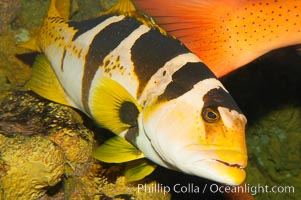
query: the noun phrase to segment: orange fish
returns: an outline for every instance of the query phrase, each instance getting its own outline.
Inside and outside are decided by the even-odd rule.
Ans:
[[[137,7],[155,19],[158,24],[182,41],[186,46],[201,58],[218,77],[225,75],[234,70],[250,62],[260,56],[274,49],[301,43],[301,0],[199,0],[133,0]]]

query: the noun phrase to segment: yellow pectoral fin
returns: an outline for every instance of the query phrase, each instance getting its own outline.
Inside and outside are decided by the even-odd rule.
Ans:
[[[127,129],[134,126],[137,126],[137,119],[141,109],[138,105],[135,99],[131,96],[127,90],[118,83],[110,78],[102,77],[97,84],[95,88],[90,91],[91,95],[89,99],[90,110],[91,114],[97,123],[106,128],[112,131],[113,133],[118,134]]]
[[[155,164],[150,161],[146,159],[140,159],[138,160],[137,160],[127,163],[125,171],[125,177],[127,182],[130,182],[137,181],[141,180],[150,174],[155,170],[156,166]]]
[[[124,139],[120,137],[116,136],[108,140],[93,152],[93,157],[103,162],[110,163],[121,163],[139,159],[144,157],[143,153],[140,151],[135,147]]]
[[[31,78],[25,86],[28,89],[32,90],[36,93],[45,98],[58,103],[70,106],[70,104],[67,99],[67,94],[66,96],[65,92],[57,78],[49,62],[45,56],[41,54],[39,55],[38,55],[33,65],[32,72],[32,76]]]

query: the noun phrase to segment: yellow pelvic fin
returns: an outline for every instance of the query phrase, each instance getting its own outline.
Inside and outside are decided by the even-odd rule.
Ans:
[[[42,54],[38,55],[33,65],[32,74],[32,76],[25,86],[27,88],[32,90],[36,93],[45,98],[53,101],[62,104],[70,106],[69,102],[67,100],[67,95],[66,95],[64,90],[58,80],[49,62],[46,57]]]
[[[94,151],[93,153],[93,157],[103,162],[110,163],[121,163],[139,159],[144,157],[143,153],[136,148],[131,144],[124,139],[120,137],[116,136],[108,140]]]
[[[137,160],[127,163],[125,171],[125,178],[127,182],[130,182],[137,181],[141,180],[150,174],[155,170],[156,166],[155,164],[150,161],[146,159],[140,159],[138,160]]]
[[[118,134],[127,129],[131,127],[137,126],[137,119],[139,114],[141,110],[135,99],[131,96],[127,90],[118,83],[111,79],[106,77],[102,77],[99,81],[94,89],[90,91],[91,93],[89,100],[89,105],[92,116],[98,124],[112,131],[113,133]]]
[[[136,9],[132,2],[129,0],[119,0],[114,6],[107,11],[106,10],[106,14],[115,13],[117,13],[121,15],[128,15],[128,14],[136,12]]]

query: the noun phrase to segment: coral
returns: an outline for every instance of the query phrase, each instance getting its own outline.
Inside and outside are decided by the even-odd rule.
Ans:
[[[68,177],[63,180],[63,185],[69,189],[64,191],[65,195],[73,196],[73,193],[79,193],[85,196],[92,197],[96,194],[98,189],[97,184],[93,179],[87,179],[84,177],[90,175],[90,170],[92,169],[93,161],[91,154],[93,145],[93,133],[87,129],[82,125],[80,116],[70,108],[39,99],[25,92],[17,92],[13,93],[9,92],[3,95],[0,110],[0,128],[2,136],[1,141],[1,156],[4,163],[19,169],[29,168],[43,169],[47,172],[56,172],[53,170],[48,170],[46,165],[55,166],[60,169],[60,173],[56,173],[59,179],[63,178],[63,174]],[[28,196],[28,199],[39,197],[49,190],[50,186],[54,186],[58,181],[44,185],[38,188],[39,191],[30,191],[34,188],[33,183],[24,180],[26,180],[33,175],[26,171],[22,171],[30,177],[24,177],[15,173],[14,182],[23,181],[29,189],[25,191],[17,187],[12,187],[8,190],[5,183],[11,177],[4,173],[1,180],[3,188],[8,199],[13,198],[12,194],[25,195],[34,194],[34,196]],[[51,177],[50,175],[42,174],[43,170],[37,170],[34,177],[36,184],[41,185],[44,181],[44,177]],[[46,158],[44,165],[32,166],[31,161],[30,152],[36,152],[34,158],[38,157],[39,159]],[[22,163],[15,162],[12,157],[7,157],[7,155],[22,155],[24,160]],[[20,146],[14,145],[14,154],[9,150],[13,147],[7,146],[6,137],[15,141],[11,144],[20,144]],[[77,185],[71,184],[67,187],[68,183],[78,178],[85,179],[86,183],[80,182]],[[60,156],[51,150],[51,145],[60,152]],[[85,185],[94,186],[89,188],[89,191],[84,189]],[[43,147],[43,151],[39,150],[39,146]],[[6,193],[11,190],[13,193]],[[33,146],[30,141],[34,141]]]
[[[50,141],[39,136],[31,137],[20,135],[13,137],[5,137],[4,135],[0,135],[0,148],[2,164],[0,168],[1,174],[2,199],[17,199],[21,198],[26,199],[33,199],[44,195],[47,191],[47,187],[51,187],[57,184],[61,179],[64,172],[64,155],[60,148]]]
[[[80,115],[71,108],[50,102],[37,97],[37,96],[27,92],[5,92],[0,95],[0,171],[1,178],[0,183],[2,194],[0,193],[4,199],[16,199],[20,197],[27,199],[34,199],[39,198],[44,200],[49,199],[63,198],[70,199],[87,199],[112,198],[132,197],[136,199],[169,199],[171,195],[160,192],[154,193],[138,191],[137,185],[128,185],[125,181],[122,175],[123,169],[122,165],[103,165],[92,158],[92,152],[94,144],[93,132],[87,129],[84,125]]]

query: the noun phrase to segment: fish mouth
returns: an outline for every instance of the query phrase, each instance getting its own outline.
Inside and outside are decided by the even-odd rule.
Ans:
[[[235,150],[214,150],[203,150],[201,156],[199,153],[199,158],[194,157],[195,163],[192,165],[196,167],[193,169],[189,168],[193,175],[200,176],[218,182],[228,185],[237,185],[241,184],[245,180],[246,174],[245,169],[247,165],[247,154],[243,152],[239,152]]]
[[[211,162],[217,163],[225,166],[226,167],[241,169],[241,170],[247,167],[247,156],[246,152],[241,152],[236,150],[222,149],[220,150],[213,150],[203,151],[202,155],[204,160]]]
[[[246,167],[246,163],[242,162],[233,162],[227,161],[229,162],[219,159],[204,159],[197,161],[194,166],[198,166],[193,173],[195,175],[203,177],[214,181],[228,185],[237,185],[241,184],[245,180],[246,174],[245,170],[243,169]]]
[[[194,161],[199,162],[208,162],[215,163],[219,165],[223,165],[225,167],[235,168],[239,169],[243,169],[247,167],[247,163],[248,159],[247,153],[244,151],[233,149],[235,150],[229,149],[219,149],[212,147],[207,147],[211,149],[207,150],[203,148],[204,149],[199,149],[199,147],[194,145],[195,146],[190,146],[185,149],[186,151],[190,151],[192,155],[198,155],[196,156],[192,156]]]

